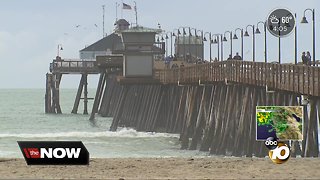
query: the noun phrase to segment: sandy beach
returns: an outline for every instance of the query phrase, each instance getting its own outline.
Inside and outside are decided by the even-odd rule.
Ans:
[[[262,179],[303,179],[307,178],[320,179],[320,159],[312,158],[292,158],[284,164],[278,165],[272,163],[268,158],[233,158],[211,157],[209,158],[122,158],[90,159],[90,166],[27,166],[24,159],[0,159],[0,178],[11,179],[18,179],[22,178],[27,179],[218,179],[225,179],[236,178],[247,179],[251,178]]]

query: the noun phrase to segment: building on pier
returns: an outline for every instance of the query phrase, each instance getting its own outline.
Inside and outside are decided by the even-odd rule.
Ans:
[[[160,44],[160,49],[157,45],[159,45],[155,41],[155,36],[157,33],[161,33],[161,29],[156,29],[148,28],[140,26],[137,26],[130,29],[121,32],[122,41],[124,45],[124,47],[121,52],[123,55],[123,77],[153,77],[154,61],[154,56],[158,54],[164,54],[164,48],[163,44]]]
[[[158,54],[164,54],[164,45],[155,42],[155,34],[161,33],[161,29],[154,29],[138,26],[129,28],[129,23],[123,19],[119,19],[115,24],[115,28],[114,32],[80,51],[80,59],[67,59],[58,57],[50,63],[50,73],[47,73],[46,78],[45,113],[62,113],[60,106],[60,97],[59,92],[62,75],[73,74],[79,74],[81,77],[72,113],[77,113],[80,100],[82,99],[84,103],[84,114],[88,114],[87,106],[88,100],[98,100],[101,95],[101,89],[103,89],[105,85],[105,80],[109,74],[114,74],[129,78],[135,77],[152,79],[154,70],[154,56]],[[92,74],[100,74],[99,87],[95,98],[88,98],[88,87],[87,77]],[[96,112],[97,106],[95,103],[92,112]]]
[[[179,36],[179,38],[176,38],[175,45],[175,49],[176,55],[178,55],[180,57],[185,57],[185,61],[190,62],[195,62],[199,59],[203,60],[204,56],[204,46],[202,38],[198,36]]]
[[[103,38],[96,42],[81,50],[80,49],[79,56],[80,54],[80,59],[91,60],[95,60],[97,56],[101,56],[110,55],[116,50],[122,49],[123,47],[121,38],[119,34],[121,31],[128,30],[130,25],[125,19],[120,19],[115,22],[115,28],[113,33]]]

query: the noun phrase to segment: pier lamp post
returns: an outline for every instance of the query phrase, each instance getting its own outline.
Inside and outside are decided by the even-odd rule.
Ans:
[[[225,31],[224,36],[222,41],[226,41],[225,42],[227,41],[226,34],[227,33],[231,34],[230,35],[230,55],[232,56],[233,55],[232,52],[232,32],[230,31]]]
[[[165,49],[166,53],[165,53],[167,58],[168,54],[168,40],[169,38],[168,33],[170,32],[163,34],[161,39],[162,41],[165,40]],[[171,41],[172,43],[172,40]],[[171,48],[172,50],[172,47]]]
[[[194,28],[191,28],[189,29],[194,31],[195,38],[194,39],[194,44],[193,44],[195,47],[196,52],[195,53],[196,61],[198,57],[198,51],[197,44],[198,46],[197,41],[199,38],[199,36],[197,34],[198,31],[201,31]],[[190,36],[192,36],[192,33],[190,33]]]
[[[173,42],[172,37],[173,39],[173,33],[171,32],[167,32],[165,39],[166,37],[166,42],[169,37],[168,34],[170,34],[170,54],[172,58],[173,53],[172,55],[173,49]]]
[[[223,43],[222,38],[223,38],[222,34],[213,34],[212,37],[215,37],[212,43],[213,44],[217,44],[218,46],[218,61],[220,61],[219,54],[220,51],[219,50],[220,44],[221,46],[221,61],[223,61]]]
[[[157,47],[161,49],[160,40],[161,35],[157,34],[155,36],[157,44],[156,45]],[[160,57],[159,55],[158,57]]]
[[[259,24],[263,24],[264,32],[264,59],[266,64],[267,62],[267,37],[266,24],[266,20],[265,22],[261,21],[260,20],[257,24],[257,25],[256,29],[255,34],[261,34],[260,30],[259,29]]]
[[[192,31],[194,32],[194,33],[196,37],[196,33],[197,29],[189,27],[188,26],[189,32],[189,36],[192,37],[193,36]]]
[[[295,58],[295,64],[299,63],[298,62],[298,58],[297,45],[297,24],[294,29],[294,44]],[[297,17],[296,12],[295,14],[295,20]]]
[[[187,27],[181,27],[178,29],[182,28],[183,33],[182,31],[183,37],[183,46],[184,50],[183,51],[183,56],[185,62],[186,56],[186,52],[185,54],[186,50],[185,38],[186,34],[186,29],[185,28]]]
[[[207,35],[209,35],[209,52],[210,64],[212,61],[212,44],[213,42],[211,32],[206,32],[203,34],[204,38],[203,36],[203,41],[207,41],[206,36]]]
[[[164,40],[163,36],[161,36],[161,42],[165,41]]]
[[[188,43],[189,47],[189,53],[191,58],[191,62],[192,60],[191,45],[191,37],[193,36],[192,33],[193,30],[196,38],[198,36],[196,35],[197,29],[189,27],[189,45]],[[195,53],[196,59],[197,57],[197,48]],[[194,44],[196,44],[196,40],[194,40]]]
[[[309,11],[313,12],[312,13],[312,23],[313,33],[312,37],[313,47],[313,58],[312,56],[314,67],[315,65],[315,48],[316,44],[315,39],[315,9],[311,9],[309,8],[304,10],[304,15],[301,21],[301,23],[305,23],[304,24],[308,23],[306,16],[306,12]]]
[[[203,38],[204,34],[203,36],[203,30],[197,30],[195,34],[196,34],[196,40],[200,39],[199,38],[198,33],[200,33],[200,37],[201,47],[201,53],[202,59],[204,62],[204,49],[203,45],[204,47],[203,42]],[[198,51],[198,47],[196,42],[195,45],[196,43],[196,51]]]
[[[179,35],[181,34],[179,29],[174,29],[172,35],[174,38],[175,36],[175,44],[176,46],[175,53],[178,57],[179,56],[178,52],[179,54]],[[174,32],[178,31],[177,32],[177,33]]]
[[[211,43],[213,44],[217,44],[217,57],[219,62],[220,59],[220,43],[218,42],[220,42],[219,38],[221,38],[219,37],[223,35],[219,34],[212,34],[212,37],[213,37],[214,37],[214,41],[213,39],[213,38],[212,38]],[[223,54],[223,49],[221,49],[221,54]],[[223,60],[222,57],[221,59]]]
[[[279,33],[278,40],[278,63],[281,64],[281,42],[280,31],[277,33]],[[280,25],[280,23],[279,23],[278,24],[278,28]],[[279,22],[280,22],[280,17],[279,19],[278,17]]]
[[[241,43],[241,56],[243,60],[243,29],[239,28],[237,28],[236,30],[235,28],[233,39],[236,39],[234,40],[238,39],[237,34],[238,29],[240,31]]]
[[[57,49],[57,56],[60,57],[60,51],[63,50],[62,44],[58,44]]]
[[[167,40],[167,38],[165,43],[165,45],[164,43],[165,47],[163,47],[163,44],[165,39],[163,36],[165,35],[161,35],[161,49],[164,48],[165,49],[165,56],[167,56],[167,42],[166,44]]]
[[[253,62],[255,62],[255,29],[254,25],[248,25],[247,24],[246,29],[244,36],[247,37],[249,37],[248,28],[248,27],[252,27],[252,52],[253,50],[252,54]]]

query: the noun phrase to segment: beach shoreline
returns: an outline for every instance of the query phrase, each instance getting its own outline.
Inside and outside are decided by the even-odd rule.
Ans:
[[[201,158],[191,157],[189,158],[96,158],[90,159],[90,164],[87,166],[36,166],[27,166],[25,160],[21,158],[12,159],[0,158],[0,178],[9,179],[18,179],[22,178],[26,179],[122,179],[206,179],[237,178],[246,179],[250,178],[265,179],[299,179],[312,178],[316,179],[320,178],[320,158],[292,158],[283,164],[273,164],[269,158],[246,158],[224,157],[211,157]]]

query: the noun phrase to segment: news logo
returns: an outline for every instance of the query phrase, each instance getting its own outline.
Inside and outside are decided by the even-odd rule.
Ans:
[[[18,144],[26,161],[27,165],[89,165],[89,153],[81,141],[18,141]]]
[[[272,150],[276,148],[278,144],[278,141],[273,137],[269,137],[265,142],[266,147],[270,150]]]
[[[269,137],[265,142],[266,147],[269,149],[269,157],[272,161],[273,162],[277,164],[281,164],[285,162],[289,159],[290,155],[290,150],[287,144],[283,143],[284,142],[279,142],[273,137]]]

